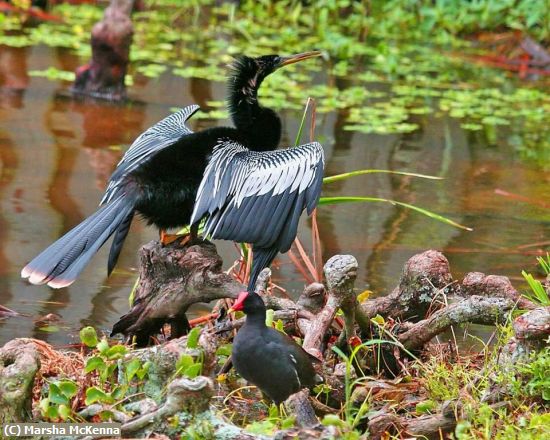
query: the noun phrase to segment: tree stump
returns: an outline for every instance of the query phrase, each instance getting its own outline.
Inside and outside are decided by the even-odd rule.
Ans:
[[[208,302],[222,298],[236,298],[244,287],[222,271],[222,261],[213,244],[208,242],[187,246],[181,246],[175,243],[169,246],[162,246],[158,241],[152,241],[140,249],[140,274],[132,308],[113,327],[112,334],[121,333],[130,338],[135,336],[137,346],[147,345],[151,335],[157,334],[165,323],[171,324],[171,337],[179,337],[187,331],[185,313],[190,305],[199,302]]]
[[[124,81],[129,61],[129,55],[133,34],[133,27],[130,17],[134,0],[111,0],[109,7],[105,11],[103,19],[93,27],[91,36],[92,58],[89,63],[78,68],[76,72],[76,78],[72,89],[73,93],[99,98],[113,100],[122,100],[126,98],[126,89]]]

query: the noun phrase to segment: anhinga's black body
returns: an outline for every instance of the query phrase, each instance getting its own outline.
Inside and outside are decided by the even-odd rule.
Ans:
[[[237,372],[244,378],[255,385],[277,404],[283,402],[291,395],[306,387],[314,387],[316,380],[316,374],[312,363],[318,360],[304,350],[291,338],[275,329],[265,326],[266,308],[260,296],[255,293],[243,293],[233,306],[233,310],[242,310],[247,314],[245,323],[235,337],[232,348],[232,361]]]
[[[189,106],[159,122],[137,138],[124,156],[111,177],[105,194],[97,211],[42,252],[22,270],[21,275],[34,284],[45,284],[57,288],[68,286],[72,283],[97,251],[110,236],[114,235],[108,262],[108,274],[114,268],[133,218],[136,213],[162,230],[181,227],[189,224],[197,191],[210,156],[217,145],[223,141],[231,141],[253,151],[265,151],[277,148],[281,135],[281,122],[274,111],[260,106],[256,95],[264,78],[279,67],[319,55],[316,51],[288,57],[273,55],[256,58],[242,57],[236,60],[233,73],[229,79],[229,107],[234,127],[216,127],[193,133],[185,124],[188,118],[198,110],[198,106]]]

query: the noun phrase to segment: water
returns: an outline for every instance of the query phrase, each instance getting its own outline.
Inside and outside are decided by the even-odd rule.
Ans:
[[[0,47],[0,303],[24,315],[20,317],[0,320],[0,344],[14,337],[36,337],[61,346],[76,340],[79,327],[91,324],[106,332],[128,308],[128,295],[136,277],[137,251],[141,245],[158,236],[156,231],[135,220],[113,276],[106,278],[107,249],[103,249],[71,287],[56,291],[44,286],[32,286],[18,276],[21,269],[36,254],[96,209],[108,177],[126,148],[138,134],[168,114],[171,107],[197,103],[205,108],[207,100],[224,98],[225,85],[201,80],[186,80],[165,74],[158,80],[135,79],[136,84],[130,89],[131,102],[123,105],[89,101],[75,101],[66,97],[67,85],[29,76],[26,72],[54,66],[64,70],[74,70],[80,61],[63,50],[38,47],[19,49]],[[504,136],[494,145],[478,134],[461,129],[458,121],[439,114],[417,117],[421,130],[407,135],[367,135],[343,130],[344,110],[321,116],[316,134],[325,147],[328,175],[361,168],[392,169],[444,176],[443,182],[379,174],[364,176],[325,187],[324,195],[364,195],[394,199],[427,208],[475,229],[470,233],[434,221],[414,212],[386,204],[375,203],[320,207],[318,217],[325,259],[337,253],[351,253],[359,260],[358,290],[370,289],[380,296],[395,287],[406,259],[431,247],[442,251],[449,259],[454,276],[459,280],[470,270],[509,276],[518,287],[521,283],[521,269],[534,270],[535,258],[550,248],[550,212],[548,208],[549,174],[517,158]],[[275,281],[297,296],[304,283],[285,255],[275,263]],[[297,131],[298,113],[282,113],[285,131],[284,144],[291,143]],[[59,315],[58,331],[44,332],[35,321],[49,313]],[[229,243],[221,243],[219,249],[228,267],[237,254]],[[303,220],[299,235],[308,248],[310,242],[310,221]],[[496,194],[497,189],[524,196],[526,202]],[[202,129],[208,123],[195,120],[193,129]],[[210,121],[217,125],[224,121]]]

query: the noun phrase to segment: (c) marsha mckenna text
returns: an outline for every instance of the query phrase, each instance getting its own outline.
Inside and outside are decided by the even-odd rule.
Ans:
[[[121,423],[45,423],[18,423],[6,424],[2,426],[2,434],[5,436],[17,437],[28,436],[56,436],[60,435],[77,436],[84,436],[88,435],[95,436],[103,436],[108,437],[121,435]]]

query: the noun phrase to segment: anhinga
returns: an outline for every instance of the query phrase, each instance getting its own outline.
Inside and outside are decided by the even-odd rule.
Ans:
[[[34,284],[47,284],[52,287],[59,288],[71,285],[93,256],[109,237],[114,234],[108,261],[108,274],[113,270],[135,214],[141,215],[148,223],[157,226],[162,231],[189,225],[196,193],[206,168],[208,159],[215,148],[214,156],[219,158],[221,146],[227,144],[229,151],[248,149],[250,154],[255,151],[272,150],[278,146],[281,136],[281,121],[273,110],[260,106],[258,99],[258,89],[265,78],[280,67],[321,55],[317,50],[287,57],[272,55],[253,58],[243,56],[237,59],[228,82],[229,92],[228,104],[234,127],[215,127],[194,133],[184,124],[198,110],[198,106],[191,105],[164,119],[140,135],[125,154],[111,177],[105,194],[97,211],[47,248],[23,268],[21,275]],[[286,156],[296,159],[295,154],[282,153],[277,159],[280,163]],[[196,236],[197,225],[192,225],[191,236]],[[209,226],[218,217],[210,217]],[[215,166],[218,161],[214,160],[210,165]],[[263,159],[257,164],[265,165]]]

